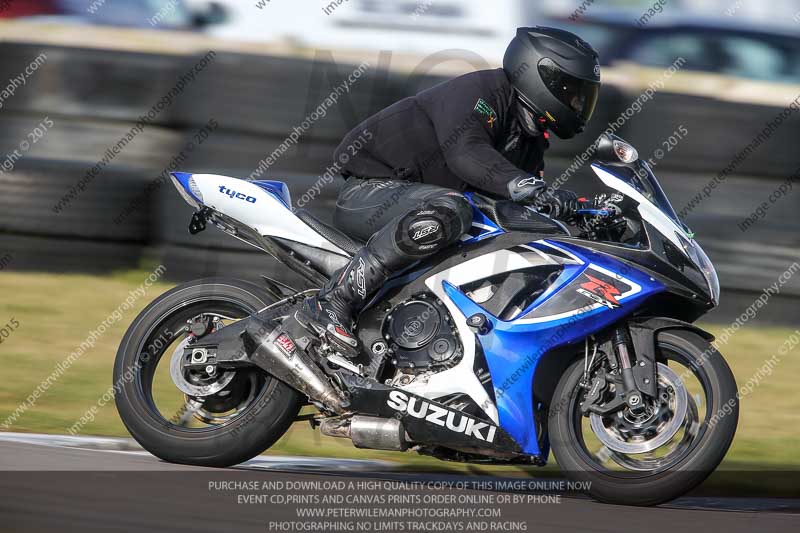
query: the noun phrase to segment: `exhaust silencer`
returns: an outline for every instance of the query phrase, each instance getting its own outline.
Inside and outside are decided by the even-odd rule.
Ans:
[[[380,418],[357,415],[347,419],[324,419],[320,425],[320,431],[327,436],[350,438],[356,448],[398,451],[404,451],[409,447],[405,437],[405,431],[401,421],[394,418]]]
[[[330,381],[311,359],[296,346],[295,342],[282,325],[270,325],[253,317],[243,333],[245,347],[253,362],[268,373],[337,413],[344,413],[349,403],[346,398],[334,388]]]

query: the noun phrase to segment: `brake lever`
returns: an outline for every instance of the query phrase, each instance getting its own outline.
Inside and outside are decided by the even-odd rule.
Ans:
[[[578,218],[577,223],[578,227],[584,232],[589,239],[596,239],[599,231],[614,227],[619,220],[621,215],[620,210],[616,204],[608,205],[606,202],[607,198],[601,196],[595,198],[594,202],[584,201],[585,207],[580,208],[575,211]]]
[[[611,216],[613,213],[609,210],[604,208],[602,209],[586,208],[576,210],[576,214],[581,215],[591,216],[606,217]]]

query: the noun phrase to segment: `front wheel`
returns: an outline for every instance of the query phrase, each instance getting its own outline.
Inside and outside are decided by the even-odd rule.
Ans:
[[[584,360],[577,360],[561,377],[554,395],[556,400],[549,417],[549,428],[553,452],[561,468],[569,478],[581,482],[590,495],[603,502],[632,505],[654,505],[674,499],[700,484],[722,461],[734,437],[738,419],[738,400],[735,380],[723,357],[702,337],[690,330],[667,330],[659,333],[657,338],[658,394],[643,412],[634,413],[625,408],[612,414],[583,416],[579,407],[588,392],[581,382],[584,377]],[[605,393],[613,397],[613,386]]]
[[[259,286],[245,281],[226,279],[203,279],[176,287],[152,302],[135,320],[121,342],[114,366],[115,400],[121,419],[133,437],[151,454],[170,462],[216,467],[232,466],[256,456],[282,436],[296,418],[302,403],[299,393],[256,367],[245,367],[234,370],[218,369],[212,365],[185,365],[184,350],[193,337],[188,325],[200,321],[212,330],[217,330],[257,312],[272,303],[272,298]]]

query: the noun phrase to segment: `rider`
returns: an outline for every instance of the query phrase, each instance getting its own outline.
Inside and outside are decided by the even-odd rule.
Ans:
[[[368,242],[315,296],[306,299],[298,316],[325,329],[327,338],[345,355],[356,356],[358,343],[352,332],[354,315],[361,310],[369,298],[392,274],[456,242],[472,225],[472,208],[460,191],[477,190],[489,195],[534,205],[556,218],[567,221],[574,217],[578,197],[570,191],[549,189],[543,179],[544,153],[549,145],[549,131],[566,140],[581,132],[593,113],[600,87],[600,70],[597,52],[580,37],[558,28],[520,28],[505,52],[502,69],[476,71],[448,81],[397,102],[364,121],[346,136],[333,155],[341,163],[346,181],[338,198],[333,222],[347,234]]]

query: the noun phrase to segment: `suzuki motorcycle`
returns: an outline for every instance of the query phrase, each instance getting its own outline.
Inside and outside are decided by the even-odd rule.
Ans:
[[[196,209],[188,228],[194,234],[211,225],[269,254],[305,281],[299,288],[265,277],[258,283],[225,278],[201,279],[175,287],[152,302],[135,320],[121,342],[114,369],[117,410],[130,433],[147,451],[169,462],[218,467],[240,464],[272,446],[296,420],[306,420],[326,435],[350,439],[357,448],[420,452],[443,460],[500,464],[545,465],[552,451],[562,471],[600,501],[648,506],[670,500],[696,487],[719,465],[734,437],[738,416],[737,383],[721,354],[710,344],[714,337],[691,323],[719,304],[719,283],[713,265],[675,212],[652,171],[627,142],[605,134],[597,142],[592,170],[610,192],[582,205],[576,227],[570,229],[527,206],[466,192],[475,214],[472,228],[460,243],[397,274],[382,287],[356,320],[361,354],[346,359],[317,332],[305,329],[294,316],[300,302],[314,292],[363,245],[304,211],[293,209],[287,185],[277,181],[248,181],[218,175],[174,173],[171,178],[181,196]],[[298,414],[307,405],[313,406],[311,414]]]

